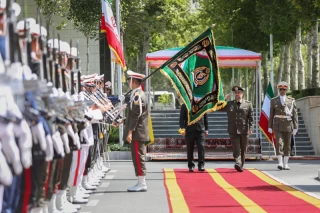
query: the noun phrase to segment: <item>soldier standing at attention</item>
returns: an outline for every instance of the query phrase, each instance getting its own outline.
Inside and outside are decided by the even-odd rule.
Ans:
[[[244,89],[239,86],[234,86],[232,89],[235,95],[235,100],[228,101],[226,106],[219,111],[223,111],[227,112],[228,120],[228,131],[232,145],[233,151],[233,156],[236,162],[234,166],[238,172],[242,172],[245,160],[246,151],[249,135],[251,135],[253,131],[254,126],[253,109],[251,102],[247,101],[243,99],[243,93]],[[226,101],[229,97],[229,93],[226,97]],[[240,155],[240,150],[241,152],[241,158]]]
[[[295,102],[293,98],[285,96],[289,87],[287,82],[280,82],[277,86],[280,95],[272,99],[270,105],[270,114],[268,126],[268,132],[270,133],[274,132],[276,137],[276,154],[278,158],[278,169],[283,170],[281,169],[289,170],[288,162],[290,154],[291,136],[296,134],[298,130],[298,123],[297,110]]]
[[[179,122],[181,135],[184,136],[187,144],[187,156],[188,162],[189,172],[194,172],[194,169],[195,165],[193,161],[194,159],[194,145],[195,141],[197,143],[198,153],[198,171],[205,171],[204,167],[205,161],[205,147],[204,149],[205,138],[208,134],[208,115],[206,114],[197,122],[191,125],[187,126],[188,120],[188,113],[189,113],[185,104],[182,104],[180,114],[180,118]]]
[[[133,163],[135,169],[135,173],[138,178],[138,183],[134,187],[128,188],[128,192],[134,192],[147,191],[147,187],[145,178],[146,174],[146,167],[145,163],[146,153],[146,149],[145,142],[149,141],[148,124],[148,112],[147,99],[145,94],[141,87],[142,81],[145,77],[145,75],[128,70],[127,73],[128,75],[127,82],[129,86],[132,91],[130,99],[129,108],[124,130],[124,141],[131,143],[131,151]]]

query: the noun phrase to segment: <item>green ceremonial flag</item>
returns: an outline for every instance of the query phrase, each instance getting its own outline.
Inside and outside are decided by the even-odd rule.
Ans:
[[[195,123],[206,113],[218,110],[222,108],[226,105],[223,94],[222,85],[220,78],[219,68],[213,35],[212,28],[208,28],[206,31],[179,52],[168,61],[160,67],[161,71],[171,82],[178,94],[185,104],[189,112],[188,121],[188,125]]]

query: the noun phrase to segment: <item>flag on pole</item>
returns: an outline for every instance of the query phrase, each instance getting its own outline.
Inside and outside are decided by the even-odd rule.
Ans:
[[[268,125],[270,113],[270,107],[271,99],[274,98],[274,93],[272,88],[271,83],[269,83],[267,88],[267,92],[266,92],[263,104],[262,109],[260,116],[259,125],[260,130],[261,130],[267,139],[273,146],[274,150],[276,146],[276,139],[274,135],[275,134],[270,134],[268,131]]]
[[[178,94],[185,104],[188,110],[188,125],[195,123],[206,113],[220,109],[226,105],[223,94],[217,57],[212,28],[210,27],[197,38],[180,51],[168,61],[160,67],[161,71],[171,82]]]
[[[113,15],[112,9],[109,0],[101,0],[102,6],[101,28],[101,32],[106,32],[106,36],[108,41],[109,46],[112,51],[112,58],[116,63],[120,64],[122,68],[125,72],[126,68],[127,70],[125,61],[122,47],[119,34],[117,28],[116,21]]]

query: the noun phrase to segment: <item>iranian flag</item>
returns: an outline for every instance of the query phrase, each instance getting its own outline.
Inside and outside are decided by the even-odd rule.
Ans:
[[[274,134],[270,134],[268,131],[268,124],[270,113],[270,107],[271,99],[274,98],[274,93],[271,84],[269,83],[265,96],[260,117],[259,126],[260,129],[264,134],[267,139],[273,146],[275,149],[276,144],[276,140],[274,136]]]
[[[124,71],[126,70],[126,65],[125,61],[122,47],[119,34],[117,28],[116,21],[113,15],[112,9],[109,0],[101,0],[102,6],[101,28],[101,32],[106,32],[106,35],[109,46],[112,51],[112,60],[121,65]]]

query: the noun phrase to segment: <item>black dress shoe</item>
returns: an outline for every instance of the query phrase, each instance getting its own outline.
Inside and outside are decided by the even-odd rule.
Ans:
[[[189,172],[194,172],[194,165],[193,167],[189,167]]]
[[[239,172],[243,172],[242,166],[240,164],[236,163],[234,166],[235,169]]]
[[[202,166],[198,166],[198,171],[202,171],[200,172],[205,171],[204,166],[205,165],[200,165]]]
[[[278,166],[277,168],[280,170],[283,170],[283,167],[279,165]]]

